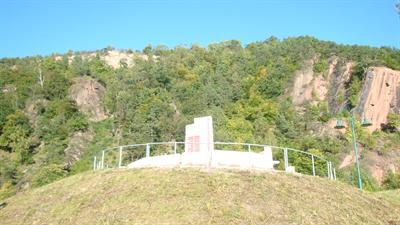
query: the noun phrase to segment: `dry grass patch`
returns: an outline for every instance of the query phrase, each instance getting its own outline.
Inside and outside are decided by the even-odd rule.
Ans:
[[[49,185],[22,193],[6,200],[7,204],[0,212],[0,221],[4,224],[167,224],[355,224],[400,224],[400,206],[374,194],[360,192],[356,189],[341,183],[308,176],[298,177],[281,173],[244,172],[224,170],[207,171],[198,169],[139,169],[135,170],[109,170],[79,174],[56,182]]]

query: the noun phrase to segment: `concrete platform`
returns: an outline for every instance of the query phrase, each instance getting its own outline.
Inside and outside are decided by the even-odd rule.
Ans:
[[[223,150],[215,150],[209,153],[205,152],[185,152],[181,154],[173,154],[158,156],[146,157],[130,163],[127,167],[132,168],[159,167],[200,167],[223,168],[252,169],[263,170],[274,170],[273,166],[280,163],[272,159],[272,152],[268,151],[264,151],[260,153]]]

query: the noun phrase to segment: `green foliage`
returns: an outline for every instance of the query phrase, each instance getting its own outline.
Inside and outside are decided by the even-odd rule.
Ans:
[[[350,96],[348,97],[350,104],[350,108],[354,108],[358,103],[358,100],[359,94],[361,90],[362,84],[361,80],[357,76],[353,76],[353,77],[349,86],[348,95]]]
[[[313,68],[313,72],[316,73],[322,73],[326,72],[329,68],[328,61],[325,59],[320,59],[314,64]]]
[[[43,88],[43,93],[45,98],[50,100],[57,99],[61,99],[66,97],[68,89],[70,85],[70,81],[62,74],[58,74],[51,72],[47,76],[47,80],[45,80]]]
[[[303,153],[294,152],[290,152],[289,155],[289,164],[295,166],[296,171],[305,174],[312,174],[312,160],[310,155],[307,155]],[[326,176],[327,173],[327,169],[326,162],[321,160],[316,157],[314,159],[316,175],[322,176]],[[318,149],[309,149],[308,151],[309,153],[317,156],[324,157],[322,151]]]
[[[13,113],[15,109],[14,108],[14,107],[11,96],[8,96],[4,94],[1,94],[0,97],[0,128],[5,125],[7,118],[7,116]]]
[[[377,146],[377,142],[376,138],[374,138],[373,134],[368,131],[364,128],[362,127],[359,121],[356,121],[356,134],[357,142],[361,143],[364,147],[368,149],[372,149],[376,147]],[[348,136],[348,140],[350,140],[350,130],[349,128]]]
[[[88,124],[85,118],[78,110],[74,102],[68,99],[64,99],[60,100],[55,100],[49,103],[47,107],[43,112],[38,122],[39,128],[37,131],[38,135],[45,141],[49,141],[53,139],[62,140],[67,138],[69,134],[75,131],[81,130],[85,130],[87,128]]]
[[[12,153],[4,152],[5,151],[0,151],[0,200],[4,199],[16,193],[17,189],[16,190],[15,186],[20,178],[20,174],[18,170],[18,163],[13,160],[13,158]]]
[[[12,183],[8,182],[5,183],[0,186],[0,201],[5,199],[15,194],[17,191],[15,187]]]
[[[44,166],[41,168],[39,170],[35,175],[32,180],[32,185],[33,187],[37,187],[42,186],[60,179],[66,176],[67,176],[67,171],[63,169],[63,165],[51,164],[50,165]]]
[[[2,134],[0,137],[0,147],[5,150],[11,152],[15,153],[15,157],[18,162],[22,163],[26,163],[30,162],[32,151],[32,142],[30,138],[30,133],[31,135],[32,130],[30,126],[28,118],[20,111],[15,112],[17,113],[7,116],[7,121],[2,130]]]
[[[17,169],[18,165],[18,163],[14,161],[11,153],[0,151],[0,187],[6,184],[15,185],[17,182],[19,177],[19,173]]]
[[[391,172],[393,171],[387,171],[384,177],[383,185],[385,189],[400,189],[400,174]]]
[[[71,66],[70,64],[71,69],[70,69],[73,74],[81,76],[90,75],[91,75],[90,64],[88,60],[84,59],[80,56],[76,56],[72,61]]]
[[[341,180],[347,183],[356,187],[358,187],[358,177],[357,170],[354,166],[349,168],[343,169],[338,172],[338,176],[339,180]],[[361,176],[362,180],[363,190],[374,192],[374,191],[378,191],[381,189],[380,188],[376,180],[366,171],[362,169],[361,170]]]
[[[385,130],[393,133],[394,132],[400,132],[400,114],[390,113],[389,113],[388,117],[388,121]]]
[[[114,143],[113,135],[113,131],[115,131],[115,125],[113,119],[109,119],[99,122],[93,123],[91,127],[94,131],[94,136],[84,153],[81,159],[74,164],[71,169],[71,173],[74,174],[92,169],[93,156],[97,154],[99,150],[103,149],[107,147],[112,147],[118,145],[118,143]]]

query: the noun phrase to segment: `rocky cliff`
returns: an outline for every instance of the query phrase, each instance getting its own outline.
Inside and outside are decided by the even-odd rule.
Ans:
[[[79,109],[83,113],[88,116],[89,120],[94,121],[100,121],[106,119],[107,117],[106,113],[102,104],[102,100],[104,96],[105,92],[105,88],[100,83],[89,77],[81,77],[74,80],[74,84],[70,87],[70,96],[76,103]]]
[[[328,70],[324,73],[315,73],[313,70],[314,60],[310,60],[305,62],[301,70],[297,71],[295,74],[293,89],[291,94],[294,104],[298,107],[303,106],[306,102],[310,102],[311,104],[315,105],[323,101],[327,101],[330,113],[335,113],[339,112],[343,109],[345,102],[345,96],[346,94],[345,85],[349,80],[351,75],[353,63],[342,61],[335,57],[333,57],[328,60]]]
[[[104,52],[87,52],[79,53],[71,55],[68,56],[68,61],[70,65],[76,56],[78,56],[82,57],[82,59],[89,60],[90,60],[98,56],[106,64],[111,67],[115,69],[117,69],[121,67],[121,65],[125,65],[126,67],[130,67],[134,66],[135,62],[133,61],[137,58],[139,58],[143,60],[148,60],[148,56],[146,54],[142,54],[128,51],[110,50],[108,50]],[[63,57],[59,55],[58,55],[53,58],[58,61],[59,61],[63,59]],[[158,57],[153,56],[154,60]]]
[[[291,95],[293,99],[293,103],[298,107],[302,107],[307,101],[315,105],[323,101],[327,101],[330,113],[335,114],[341,112],[345,106],[347,97],[346,83],[349,82],[352,72],[353,62],[339,62],[337,58],[331,58],[329,61],[329,69],[325,74],[321,73],[317,74],[313,72],[314,60],[305,61],[303,68],[295,74],[293,89]],[[369,67],[366,72],[356,111],[360,117],[368,119],[373,125],[367,128],[371,131],[377,130],[387,123],[387,118],[389,113],[400,113],[400,71],[396,71],[385,67]]]
[[[291,94],[293,101],[299,111],[303,110],[306,103],[317,105],[322,102],[327,103],[329,112],[334,115],[341,112],[347,104],[349,96],[347,88],[352,75],[352,70],[354,63],[345,61],[332,57],[328,62],[328,70],[323,73],[315,73],[313,70],[314,60],[310,60],[305,62],[302,69],[295,73],[293,88]],[[369,67],[365,72],[356,110],[356,113],[360,119],[368,119],[373,125],[366,128],[371,132],[379,130],[387,124],[387,120],[389,113],[395,113],[400,114],[400,71],[396,71],[385,67]],[[392,146],[387,150],[383,150],[385,145],[385,141],[378,139],[376,146],[372,149],[368,149],[360,143],[358,144],[363,168],[369,171],[372,176],[380,183],[382,183],[386,172],[390,170],[395,172],[398,167],[398,161],[400,158],[399,146]],[[318,128],[320,133],[328,133],[331,135],[344,135],[350,130],[346,129],[338,130],[334,129],[337,120],[333,118],[326,123]],[[349,146],[348,152],[343,152],[342,160],[339,166],[341,168],[353,166],[355,162],[355,158],[351,147]],[[345,119],[345,127],[349,128]]]
[[[390,112],[396,113],[400,113],[400,71],[391,70],[391,69],[383,67],[371,67],[367,71],[363,87],[360,95],[359,106],[357,110],[360,115],[372,122],[372,126],[368,127],[371,132],[379,129],[387,123],[387,117]]]

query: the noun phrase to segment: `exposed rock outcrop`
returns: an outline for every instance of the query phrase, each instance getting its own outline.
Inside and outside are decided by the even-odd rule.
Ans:
[[[365,150],[362,145],[358,144],[358,149],[362,167],[363,168],[369,171],[373,178],[380,184],[382,184],[386,172],[389,171],[395,172],[399,170],[400,165],[399,164],[400,152],[395,148],[389,150],[383,153],[378,150],[370,151],[372,150]],[[339,166],[340,169],[347,167],[355,166],[355,157],[354,153],[353,148],[349,146],[349,154],[343,156],[342,160]],[[381,143],[382,146],[385,143]]]
[[[132,53],[125,52],[113,50],[112,51],[108,51],[105,55],[100,57],[101,59],[105,61],[106,64],[114,68],[118,68],[122,65],[120,64],[125,62],[126,66],[130,67],[134,65],[134,54]]]
[[[387,117],[390,112],[400,113],[400,71],[396,71],[385,67],[372,67],[367,70],[365,81],[361,92],[359,104],[357,111],[360,115],[372,122],[372,126],[368,127],[369,131],[374,131],[380,129],[382,125],[387,124]]]
[[[363,155],[362,165],[366,168],[377,181],[380,184],[382,184],[386,172],[390,171],[394,172],[398,171],[398,167],[400,166],[398,161],[400,157],[400,152],[398,151],[389,151],[382,155],[375,151],[366,151]]]
[[[105,94],[105,88],[99,83],[92,78],[88,77],[75,78],[74,83],[71,87],[69,92],[71,97],[76,103],[80,111],[87,115],[91,121],[100,121],[106,119],[107,117],[106,113],[102,104],[102,100]]]
[[[148,55],[137,53],[127,51],[111,50],[107,50],[109,51],[101,52],[86,52],[68,56],[68,63],[71,64],[75,57],[79,56],[86,60],[90,60],[94,58],[98,55],[100,58],[102,60],[108,65],[115,69],[117,69],[121,67],[121,65],[127,65],[125,66],[130,67],[134,66],[134,60],[135,58],[139,58],[144,60],[148,60]],[[53,58],[57,61],[59,61],[63,59],[63,57],[59,55],[58,55]],[[154,56],[152,57],[155,59],[158,57]]]
[[[41,107],[47,107],[48,103],[48,100],[44,99],[36,99],[38,100],[33,100],[27,101],[24,111],[28,118],[29,118],[30,124],[34,127],[36,127],[39,114],[39,111]]]
[[[76,132],[70,137],[68,147],[64,150],[65,156],[66,164],[64,167],[69,169],[73,164],[75,162],[79,160],[82,156],[85,151],[88,144],[92,139],[93,138],[93,134],[90,130],[84,132],[82,131]]]
[[[334,114],[342,111],[345,106],[346,102],[346,89],[345,84],[351,79],[352,68],[354,64],[353,62],[338,62],[338,59],[334,59],[333,63],[329,64],[333,66],[333,70],[328,75],[329,84],[327,97],[326,99],[328,102],[329,107],[329,111]]]
[[[329,111],[334,114],[342,111],[346,103],[347,94],[345,85],[350,80],[353,64],[352,62],[338,62],[337,58],[334,57],[329,60],[329,69],[327,75],[319,74],[314,74],[313,69],[313,60],[307,61],[302,69],[296,73],[292,93],[293,102],[297,107],[301,107],[306,101],[312,104],[316,104],[321,101],[328,101]],[[387,117],[390,112],[396,113],[400,113],[400,71],[396,71],[385,67],[372,67],[367,70],[363,87],[360,95],[359,106],[356,110],[360,116],[365,118],[372,122],[372,126],[368,127],[369,131],[374,131],[380,129],[382,125],[387,124]]]
[[[303,68],[296,73],[292,93],[293,103],[297,106],[302,106],[304,103],[309,102],[314,105],[326,100],[328,102],[329,112],[336,113],[343,109],[345,102],[345,98],[346,92],[345,87],[345,83],[349,81],[353,64],[352,62],[339,62],[338,58],[334,57],[329,59],[328,64],[329,68],[326,74],[323,73],[315,74],[313,70],[314,60],[305,61]]]
[[[312,99],[313,83],[313,64],[314,64],[313,60],[308,60],[310,61],[306,61],[301,70],[296,72],[295,77],[294,85],[292,93],[293,103],[297,106],[302,105],[303,103]]]

